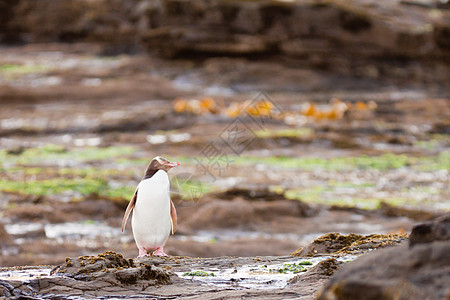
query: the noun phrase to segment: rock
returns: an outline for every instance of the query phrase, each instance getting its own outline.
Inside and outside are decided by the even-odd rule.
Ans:
[[[221,199],[231,200],[239,196],[247,200],[273,201],[274,200],[286,200],[283,194],[278,193],[271,191],[266,187],[262,188],[259,186],[250,187],[248,185],[244,187],[233,187],[223,192],[221,192],[214,195]]]
[[[310,244],[305,247],[298,249],[290,255],[299,256],[312,256],[318,254],[328,254],[336,252],[342,249],[342,248],[350,246],[353,242],[362,239],[364,236],[356,234],[351,234],[346,236],[338,233],[329,233],[316,239]]]
[[[450,213],[443,216],[435,219],[431,221],[414,226],[411,233],[409,243],[410,247],[411,247],[417,244],[430,243],[434,241],[445,240],[450,240]]]
[[[3,224],[0,223],[0,248],[1,250],[1,246],[5,246],[13,244],[13,241],[9,235],[6,231]]]
[[[450,299],[450,288],[448,284],[450,280],[450,242],[449,227],[450,213],[432,221],[415,226],[411,234],[410,248],[405,244],[387,249],[383,249],[363,256],[339,269],[325,286],[317,299],[323,300],[334,299],[381,299]]]
[[[448,285],[450,278],[450,243],[439,241],[432,243],[419,245],[409,249],[407,245],[380,250],[362,257],[338,270],[325,286],[318,299],[322,300],[333,299],[380,299],[448,299],[450,292]]]
[[[376,74],[409,78],[418,75],[423,80],[446,82],[449,69],[449,12],[445,5],[437,5],[431,10],[428,5],[411,5],[399,0],[392,1],[390,5],[382,5],[375,0],[285,1],[218,1],[196,0],[192,1],[166,0],[157,1],[149,0],[128,1],[124,0],[85,0],[63,1],[24,0],[0,4],[0,40],[30,42],[93,42],[103,44],[108,48],[104,52],[113,53],[146,49],[168,57],[194,55],[223,55],[236,56],[273,55],[294,58],[310,66],[337,70],[344,74],[350,73],[359,76],[371,64],[377,64]],[[400,71],[392,67],[394,59],[402,59],[406,64]],[[417,74],[417,66],[430,70]]]
[[[135,264],[132,259],[126,259],[120,254],[110,251],[94,256],[83,256],[76,258],[67,258],[65,263],[53,269],[51,275],[62,275],[83,281],[105,281],[119,285],[136,285],[140,281],[145,281],[145,285],[170,284],[171,282],[169,273],[149,263],[139,263]]]
[[[420,209],[409,208],[399,207],[392,205],[381,200],[379,207],[377,211],[382,214],[389,217],[406,217],[415,220],[420,221],[424,221],[432,219],[438,216],[436,212],[420,210]]]
[[[306,274],[309,277],[313,277],[317,279],[323,278],[327,279],[335,273],[336,271],[343,263],[339,261],[334,258],[330,258],[328,259],[320,262],[316,265],[307,271]],[[303,279],[304,275],[302,274],[303,275],[298,275],[289,280],[289,284],[294,284]]]
[[[364,236],[356,234],[342,235],[338,233],[328,233],[328,234],[321,236],[305,247],[298,249],[290,255],[297,256],[313,256],[317,254],[357,254],[368,249],[374,249],[397,245],[407,240],[407,234],[393,234],[381,235],[375,234]]]
[[[312,215],[316,212],[306,204],[299,201],[285,200],[253,202],[247,201],[240,198],[237,198],[231,201],[218,200],[207,202],[196,208],[195,212],[192,214],[185,224],[193,229],[220,228],[228,228],[248,226],[255,226],[258,224],[270,222],[282,217],[304,217]]]
[[[330,276],[334,274],[335,272],[343,263],[338,261],[334,258],[330,258],[317,264],[317,265],[310,269],[309,272],[314,272],[321,276]]]

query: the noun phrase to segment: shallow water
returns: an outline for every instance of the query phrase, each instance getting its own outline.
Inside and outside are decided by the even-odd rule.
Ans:
[[[202,271],[215,274],[212,276],[197,276],[185,275],[187,272],[175,272],[180,277],[186,279],[197,281],[222,288],[233,288],[240,289],[244,288],[259,289],[278,289],[283,288],[288,284],[289,280],[296,276],[301,276],[304,272],[295,273],[289,271],[285,273],[281,273],[277,270],[284,268],[288,264],[298,264],[309,260],[313,265],[304,265],[305,271],[316,265],[320,262],[331,258],[331,256],[324,256],[308,259],[295,259],[279,264],[265,264],[257,263],[235,268],[229,268],[222,270],[216,268],[197,270],[191,270],[191,272]],[[339,261],[344,262],[352,261],[358,257],[354,255],[347,255],[346,256],[335,258]]]
[[[3,271],[0,267],[0,280],[9,280],[26,281],[38,278],[51,277],[49,272],[53,269],[47,268],[36,268],[32,267],[34,268],[26,268],[14,270],[15,269],[3,269]]]

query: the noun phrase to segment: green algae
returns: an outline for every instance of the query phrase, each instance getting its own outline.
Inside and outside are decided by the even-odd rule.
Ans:
[[[344,171],[355,169],[368,170],[372,169],[383,171],[407,167],[418,170],[437,170],[450,169],[450,151],[443,151],[438,154],[430,156],[418,156],[403,154],[386,153],[381,155],[373,156],[362,155],[362,156],[337,157],[331,158],[309,157],[295,157],[279,156],[261,157],[228,155],[229,161],[238,166],[246,166],[258,164],[262,164],[278,168],[297,169],[308,171],[317,170]],[[196,157],[190,157],[180,156],[175,159],[183,163],[196,164],[197,162]]]
[[[295,274],[303,272],[305,272],[308,270],[307,265],[313,265],[313,263],[309,261],[300,261],[302,262],[294,263],[284,263],[282,267],[277,269],[269,269],[269,272],[274,273],[281,273],[286,274],[291,273]]]
[[[35,74],[40,73],[42,74],[47,73],[52,70],[48,67],[50,66],[39,64],[0,64],[0,76],[2,76],[8,79],[15,79],[22,76],[30,74]]]
[[[258,137],[261,138],[271,138],[292,137],[310,137],[314,135],[314,130],[310,128],[302,127],[304,128],[290,128],[284,129],[270,130],[268,129],[256,130],[252,132]]]
[[[68,161],[85,162],[110,159],[113,158],[130,155],[136,151],[133,147],[108,147],[102,148],[96,147],[74,148],[70,151],[59,145],[48,144],[42,147],[24,149],[22,153],[18,154],[11,154],[4,150],[0,150],[0,164],[3,165],[6,163],[11,164],[23,165],[32,164],[41,164],[46,163],[51,165],[60,161]]]
[[[209,273],[204,271],[198,270],[200,271],[196,271],[186,272],[182,275],[185,276],[199,276],[203,277],[210,276],[215,276],[215,274],[213,272]]]

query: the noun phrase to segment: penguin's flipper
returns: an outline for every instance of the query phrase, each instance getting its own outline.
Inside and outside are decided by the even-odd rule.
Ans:
[[[174,234],[176,232],[177,228],[177,214],[176,209],[172,200],[170,200],[171,207],[170,212],[171,220],[172,230],[172,234]]]
[[[134,207],[136,202],[138,189],[136,189],[136,190],[133,197],[129,203],[127,207],[123,218],[122,225],[122,232],[124,232],[125,227],[130,214]]]

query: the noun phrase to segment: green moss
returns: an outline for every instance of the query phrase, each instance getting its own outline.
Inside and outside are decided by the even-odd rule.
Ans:
[[[258,164],[272,165],[280,168],[299,169],[309,171],[320,169],[327,170],[344,171],[354,169],[375,169],[383,171],[408,167],[415,169],[426,170],[438,170],[450,168],[450,151],[443,151],[436,156],[415,157],[410,155],[389,153],[378,156],[364,156],[326,158],[304,157],[288,157],[280,156],[264,157],[242,156],[229,156],[229,159],[236,165],[245,165],[243,166]],[[188,163],[196,163],[194,158],[180,157],[179,160]]]
[[[50,195],[61,194],[68,191],[85,195],[96,193],[99,194],[104,194],[105,189],[108,189],[108,185],[104,180],[98,179],[63,179],[55,178],[57,179],[35,180],[28,180],[24,182],[20,181],[13,181],[4,179],[0,180],[0,191],[9,192],[17,192],[22,194],[45,195]]]
[[[134,186],[122,186],[124,187],[110,188],[109,188],[101,192],[100,194],[111,198],[126,198],[124,199],[130,198],[134,194],[136,187]]]
[[[21,76],[29,74],[40,73],[46,73],[50,71],[52,69],[45,65],[35,64],[1,64],[0,67],[0,76],[4,76],[8,79],[14,79]]]
[[[425,157],[421,159],[415,168],[416,169],[423,171],[445,170],[449,170],[450,168],[450,151],[441,151],[438,156]]]
[[[309,264],[300,262],[301,263],[284,263],[282,268],[274,269],[270,269],[269,271],[273,273],[281,273],[285,274],[290,273],[296,274],[302,272],[306,272],[307,270],[307,268],[303,266],[306,265],[312,265],[312,263]]]
[[[133,147],[109,147],[101,148],[95,147],[75,148],[69,151],[61,146],[49,144],[42,147],[26,149],[19,155],[8,154],[6,150],[0,150],[0,165],[4,165],[5,163],[18,165],[41,164],[53,164],[59,161],[69,161],[88,162],[98,160],[103,160],[130,155],[136,151]]]
[[[54,179],[38,180],[16,181],[1,179],[0,182],[0,191],[14,193],[37,195],[55,195],[67,193],[85,195],[94,195],[92,194],[115,198],[130,198],[134,192],[135,188],[131,186],[112,188],[105,179],[97,178],[78,178],[70,179],[52,178]]]
[[[133,176],[134,172],[130,170],[111,169],[85,166],[92,161],[100,161],[129,155],[136,151],[131,147],[117,147],[97,148],[93,147],[77,148],[68,151],[64,147],[50,144],[42,147],[26,149],[19,154],[10,154],[5,150],[0,150],[0,166],[8,173],[7,177],[0,173],[0,191],[39,195],[53,195],[67,193],[83,195],[97,194],[109,197],[122,198],[129,198],[134,192],[134,186],[113,187],[108,183],[112,176]],[[68,168],[59,168],[58,163],[62,161],[79,162],[81,166]]]
[[[200,276],[204,277],[209,276],[214,276],[216,275],[212,272],[210,273],[203,271],[193,271],[189,272],[186,272],[182,275],[185,276]]]
[[[358,188],[367,188],[376,187],[376,185],[372,183],[359,183],[345,182],[341,182],[333,180],[329,180],[331,181],[328,181],[327,186],[335,188],[353,188],[357,189]]]
[[[253,132],[257,137],[262,138],[267,138],[288,137],[309,137],[313,135],[314,134],[314,130],[310,128],[302,127],[304,128],[292,128],[284,129],[272,130],[266,129],[260,130],[256,130]]]

